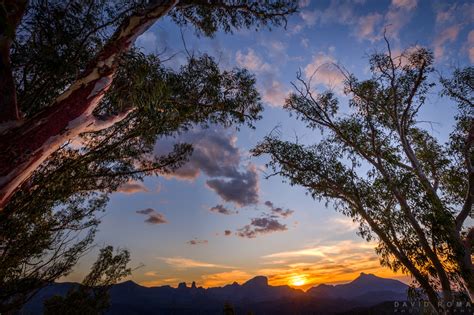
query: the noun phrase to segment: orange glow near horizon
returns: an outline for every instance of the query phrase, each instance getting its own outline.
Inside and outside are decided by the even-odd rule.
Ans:
[[[320,245],[300,248],[295,250],[278,252],[261,257],[260,263],[257,268],[240,268],[229,262],[225,263],[219,262],[194,260],[189,258],[175,257],[162,259],[164,267],[170,266],[169,273],[148,271],[139,283],[146,286],[153,286],[166,285],[177,286],[179,282],[185,281],[189,284],[194,280],[198,286],[206,288],[211,287],[224,286],[235,282],[242,284],[256,276],[267,276],[269,285],[276,286],[288,286],[305,291],[315,286],[322,284],[336,285],[353,281],[363,272],[373,274],[379,277],[397,279],[406,283],[411,282],[409,277],[399,273],[395,273],[387,268],[380,266],[379,260],[373,251],[374,243],[369,243],[344,240]]]
[[[289,286],[300,287],[306,284],[307,282],[306,275],[298,275],[290,278],[288,284]]]

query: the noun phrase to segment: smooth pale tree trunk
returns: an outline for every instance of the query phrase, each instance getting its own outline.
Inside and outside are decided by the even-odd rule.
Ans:
[[[23,122],[16,128],[4,131],[0,135],[0,209],[3,209],[13,194],[33,173],[45,160],[63,144],[85,131],[96,131],[104,129],[125,118],[131,109],[125,111],[115,116],[100,120],[93,116],[93,112],[110,86],[117,68],[118,56],[129,49],[137,37],[147,30],[155,21],[168,13],[176,4],[178,0],[156,1],[151,2],[145,11],[131,16],[125,20],[80,78],[56,99],[55,104],[30,119]],[[11,122],[3,125],[8,127]]]

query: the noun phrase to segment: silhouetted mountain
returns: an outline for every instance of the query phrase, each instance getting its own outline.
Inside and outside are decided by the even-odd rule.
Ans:
[[[108,314],[222,314],[223,306],[226,301],[235,307],[236,314],[247,314],[250,310],[255,314],[334,314],[348,311],[354,308],[362,309],[382,302],[406,299],[407,286],[399,281],[391,279],[385,279],[363,273],[350,283],[338,285],[320,285],[312,288],[306,292],[286,286],[274,286],[268,285],[268,279],[263,276],[258,276],[240,285],[236,282],[222,287],[205,288],[197,287],[194,282],[189,286],[184,282],[179,284],[177,288],[165,286],[147,288],[130,281],[123,282],[113,286],[110,290],[111,304]],[[21,314],[41,314],[43,301],[54,295],[63,295],[72,287],[79,284],[65,283],[55,283],[41,290],[22,310]]]
[[[314,287],[307,291],[307,294],[314,296],[328,298],[340,298],[352,300],[357,300],[363,303],[369,303],[374,304],[390,300],[402,300],[406,298],[408,286],[398,280],[381,278],[371,274],[360,273],[360,276],[351,282],[346,284],[336,285],[328,285],[324,284]]]

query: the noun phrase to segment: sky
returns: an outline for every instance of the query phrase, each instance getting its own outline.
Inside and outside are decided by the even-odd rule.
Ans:
[[[264,107],[263,118],[255,123],[255,129],[211,127],[206,130],[195,128],[178,139],[194,144],[194,152],[189,162],[174,174],[163,177],[148,177],[142,182],[130,182],[113,194],[103,217],[96,240],[98,247],[81,259],[75,271],[64,280],[80,281],[95,259],[99,247],[106,244],[130,250],[132,256],[131,267],[135,269],[130,279],[144,286],[172,285],[195,281],[198,286],[219,286],[234,282],[242,283],[256,275],[266,275],[272,285],[286,284],[304,289],[322,283],[341,283],[350,281],[363,272],[410,281],[408,277],[380,267],[374,248],[374,243],[368,243],[357,236],[357,226],[330,205],[314,200],[300,187],[291,186],[278,176],[266,177],[270,173],[265,167],[268,157],[253,158],[248,151],[277,126],[283,138],[308,143],[316,143],[320,135],[308,129],[282,108],[286,96],[290,93],[298,71],[307,79],[318,68],[314,82],[317,89],[333,89],[343,105],[348,100],[342,91],[342,75],[329,63],[338,63],[361,79],[370,77],[368,59],[371,53],[385,50],[383,32],[385,28],[394,54],[418,45],[430,48],[434,52],[436,69],[446,76],[455,68],[470,65],[474,60],[474,3],[469,1],[377,0],[301,0],[299,4],[299,12],[289,18],[286,28],[275,28],[271,30],[240,30],[232,34],[217,33],[214,38],[197,37],[189,27],[181,30],[167,18],[160,20],[135,43],[146,53],[161,53],[168,66],[176,68],[185,62],[188,51],[208,54],[215,57],[222,69],[243,67],[255,74]],[[432,92],[421,114],[424,120],[433,122],[426,128],[442,141],[446,140],[453,123],[454,104]],[[156,152],[165,152],[176,139],[157,139]]]

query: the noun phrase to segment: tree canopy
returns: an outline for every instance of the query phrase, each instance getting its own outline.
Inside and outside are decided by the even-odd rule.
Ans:
[[[471,258],[473,244],[474,228],[464,225],[474,197],[473,143],[474,139],[473,88],[474,69],[470,67],[455,71],[452,77],[441,79],[442,94],[451,97],[458,105],[455,127],[448,142],[442,143],[421,125],[419,114],[423,106],[428,106],[427,96],[435,87],[432,53],[424,48],[411,49],[398,56],[392,55],[388,44],[388,52],[374,54],[370,59],[371,78],[362,81],[340,68],[345,77],[345,93],[350,99],[347,109],[343,111],[333,91],[319,93],[299,75],[295,90],[286,101],[285,108],[296,115],[310,130],[321,132],[321,141],[313,145],[305,145],[283,139],[276,133],[271,134],[253,149],[254,155],[269,155],[269,166],[293,185],[304,186],[313,198],[329,201],[340,211],[359,223],[359,233],[365,240],[377,242],[376,251],[383,266],[412,275],[434,306],[438,305],[438,291],[443,292],[443,301],[450,301],[455,292],[463,292],[472,300],[474,296],[474,273]]]
[[[195,53],[178,69],[171,69],[158,54],[144,54],[133,46],[134,40],[158,19],[167,15],[179,25],[193,27],[199,36],[213,36],[218,29],[228,32],[241,28],[280,26],[286,24],[286,16],[296,11],[296,1],[120,1],[101,0],[75,1],[35,0],[27,2],[5,1],[0,3],[3,24],[1,30],[2,63],[0,71],[13,80],[0,82],[1,97],[0,106],[0,200],[0,299],[3,311],[17,308],[43,285],[69,273],[79,257],[91,246],[99,221],[98,214],[105,209],[109,194],[125,183],[151,175],[167,174],[185,163],[192,151],[190,144],[178,143],[170,154],[159,155],[153,150],[158,137],[177,135],[196,125],[217,124],[227,126],[250,125],[259,118],[262,107],[253,75],[244,69],[221,70],[212,56]]]

